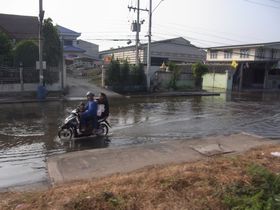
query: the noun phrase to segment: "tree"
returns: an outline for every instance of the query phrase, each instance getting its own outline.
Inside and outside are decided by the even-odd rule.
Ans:
[[[24,67],[33,67],[35,66],[39,56],[38,53],[38,47],[33,41],[29,40],[22,40],[24,41],[20,41],[16,46],[14,51],[15,61],[15,65],[18,66],[22,62]]]
[[[8,36],[5,33],[1,32],[0,33],[0,64],[10,65],[12,62],[12,43]]]
[[[140,63],[140,64],[132,66],[130,71],[131,77],[131,84],[134,85],[145,85],[146,83],[146,76],[144,71],[144,67],[143,64]]]
[[[192,72],[195,79],[195,86],[201,88],[202,86],[202,78],[203,80],[202,76],[208,72],[208,68],[207,65],[200,63],[202,62],[198,62],[194,64],[193,64],[191,68],[192,68]]]
[[[168,63],[168,68],[171,73],[172,71],[172,74],[171,79],[169,83],[169,87],[173,88],[175,91],[178,87],[177,86],[177,80],[179,79],[181,71],[180,70],[177,64],[176,66],[176,63],[172,62],[171,62]]]
[[[109,85],[119,85],[120,83],[120,64],[119,60],[116,60],[112,59],[110,63],[107,71],[106,72],[106,84]]]
[[[43,31],[44,42],[43,47],[43,55],[44,59],[47,63],[47,65],[52,66],[58,66],[59,62],[62,58],[62,52],[61,45],[59,37],[57,30],[57,28],[53,25],[52,20],[53,19],[49,18],[44,20],[44,23],[42,31]]]
[[[129,74],[130,68],[129,64],[127,60],[126,59],[122,65],[121,63],[120,70],[120,80],[121,84],[126,85],[130,84],[129,83]]]

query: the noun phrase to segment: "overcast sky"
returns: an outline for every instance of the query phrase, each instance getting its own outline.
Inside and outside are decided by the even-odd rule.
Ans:
[[[161,2],[153,14],[152,40],[155,41],[178,37],[183,37],[191,41],[192,44],[202,47],[265,42],[280,41],[280,0],[162,0],[153,0],[153,9]],[[111,47],[127,46],[126,41],[118,42],[110,40],[112,39],[135,39],[135,33],[130,31],[130,25],[132,21],[136,19],[136,15],[133,11],[129,12],[128,5],[132,6],[136,6],[138,0],[43,0],[43,5],[45,12],[45,18],[50,17],[55,23],[73,30],[82,33],[80,38],[100,45],[100,50],[105,50]],[[38,16],[39,11],[39,0],[0,0],[1,4],[0,13],[24,15]],[[148,12],[141,12],[140,16],[141,20],[145,20],[140,36],[141,42],[147,42],[146,36],[148,28]],[[141,8],[145,9],[149,7],[149,0],[140,0]]]

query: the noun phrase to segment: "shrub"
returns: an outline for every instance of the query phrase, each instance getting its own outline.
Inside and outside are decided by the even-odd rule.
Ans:
[[[200,87],[201,89],[202,83],[202,76],[208,72],[208,68],[207,65],[200,63],[202,62],[198,62],[194,64],[193,64],[191,68],[192,68],[192,72],[195,79],[195,83],[196,87]]]
[[[25,40],[27,41],[21,41],[17,44],[15,49],[14,51],[15,61],[15,65],[17,65],[17,66],[22,62],[24,67],[33,67],[35,66],[39,56],[38,47],[34,42],[30,40]]]
[[[226,193],[224,197],[224,202],[230,209],[241,210],[245,209],[252,210],[276,210],[280,209],[280,175],[275,174],[269,171],[265,168],[261,166],[257,165],[252,165],[248,170],[249,174],[252,178],[251,184],[237,183],[227,188]]]
[[[0,64],[11,65],[13,59],[12,58],[12,43],[8,36],[5,33],[1,32],[0,33]]]

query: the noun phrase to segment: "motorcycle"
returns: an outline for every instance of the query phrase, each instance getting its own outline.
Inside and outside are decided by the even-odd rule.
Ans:
[[[85,130],[83,131],[80,130],[80,125],[79,114],[78,109],[74,109],[66,119],[64,120],[64,124],[59,128],[58,135],[59,138],[65,140],[70,140],[74,137],[75,138],[86,137],[94,135],[99,136],[107,136],[109,131],[110,125],[106,119],[99,119],[97,128],[95,132],[93,132],[93,125],[92,120],[88,122]]]

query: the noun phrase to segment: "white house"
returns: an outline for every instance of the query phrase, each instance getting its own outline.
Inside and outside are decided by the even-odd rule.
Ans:
[[[260,43],[256,44],[236,45],[226,46],[207,48],[207,61],[208,65],[212,66],[213,71],[209,74],[204,77],[204,86],[209,86],[209,84],[215,86],[216,82],[222,83],[221,82],[222,79],[226,80],[231,79],[232,87],[224,87],[230,89],[240,90],[245,89],[280,89],[280,42],[271,42],[269,43]],[[216,78],[216,81],[210,81],[208,80],[214,80],[213,75],[217,75],[213,66],[217,66],[222,65],[228,68],[223,71],[218,73],[219,74],[226,74],[226,70],[228,70],[228,77],[226,78],[219,75],[219,82]],[[227,82],[223,82],[223,84],[227,84]]]

